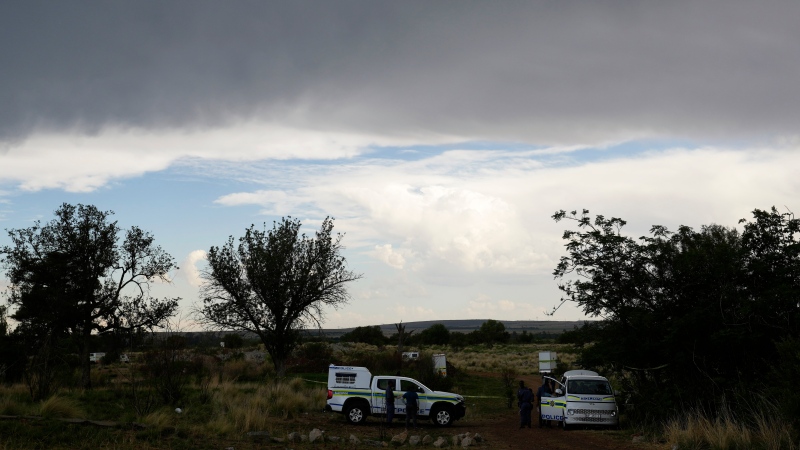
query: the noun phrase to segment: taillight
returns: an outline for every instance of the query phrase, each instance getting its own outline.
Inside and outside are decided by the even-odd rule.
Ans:
[[[333,392],[332,390],[328,390],[327,393],[327,399],[331,399],[333,396]]]

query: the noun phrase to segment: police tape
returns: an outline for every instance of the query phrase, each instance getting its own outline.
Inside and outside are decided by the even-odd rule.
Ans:
[[[506,399],[506,397],[498,396],[475,396],[469,395],[471,396],[462,396],[466,399]],[[327,382],[306,379],[300,378],[301,380],[312,383],[321,384],[327,385]]]

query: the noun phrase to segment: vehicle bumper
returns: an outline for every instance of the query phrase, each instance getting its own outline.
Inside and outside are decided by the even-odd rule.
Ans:
[[[465,411],[466,409],[464,403],[459,403],[461,404],[456,404],[453,409],[453,418],[456,420],[463,418],[465,415]]]
[[[616,426],[619,424],[619,420],[617,416],[612,417],[610,416],[603,415],[599,416],[565,416],[565,425],[586,425],[609,426]]]

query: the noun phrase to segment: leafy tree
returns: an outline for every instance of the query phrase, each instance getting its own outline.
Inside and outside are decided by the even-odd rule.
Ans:
[[[44,225],[37,221],[33,227],[7,231],[13,244],[0,249],[10,286],[8,293],[9,303],[17,308],[12,318],[19,321],[23,330],[29,330],[39,337],[38,341],[66,336],[78,336],[82,368],[82,386],[90,388],[89,343],[92,335],[108,333],[118,330],[157,326],[174,314],[179,299],[156,299],[149,295],[149,284],[157,280],[169,282],[168,273],[177,267],[172,257],[155,244],[153,236],[135,226],[123,232],[115,222],[110,222],[111,211],[104,212],[91,205],[71,205],[65,203],[55,211],[56,218]]]
[[[222,247],[211,247],[208,253],[209,268],[203,275],[206,282],[202,289],[203,307],[199,312],[201,321],[212,328],[251,332],[258,336],[270,355],[279,376],[285,376],[285,362],[301,338],[301,330],[313,325],[319,327],[324,320],[323,307],[328,306],[338,307],[349,300],[345,285],[362,277],[346,269],[346,259],[340,255],[342,234],[333,235],[333,220],[327,217],[313,238],[300,233],[301,222],[297,219],[285,218],[274,225],[272,230],[262,231],[251,226],[235,246],[232,235]]]
[[[481,327],[477,330],[483,343],[491,345],[498,343],[505,343],[509,341],[510,335],[505,329],[505,325],[501,322],[495,320],[489,319],[481,325]]]
[[[232,349],[238,349],[243,347],[244,341],[241,335],[234,333],[229,333],[224,336],[223,340],[225,348]]]
[[[553,216],[555,220],[569,219],[577,221],[579,231],[565,231],[567,255],[562,257],[554,273],[564,294],[561,302],[574,301],[589,315],[602,317],[604,321],[589,323],[563,337],[579,344],[594,343],[580,355],[582,364],[616,374],[633,394],[639,413],[657,415],[670,414],[670,406],[697,402],[702,406],[714,406],[721,398],[736,399],[741,390],[753,391],[752,381],[761,377],[764,369],[778,363],[780,339],[796,336],[800,312],[796,302],[800,292],[800,260],[797,239],[799,222],[790,214],[780,214],[774,208],[770,211],[754,210],[752,222],[746,222],[743,232],[717,225],[703,226],[699,231],[683,225],[674,233],[661,226],[652,227],[650,235],[636,241],[622,234],[623,219],[596,216],[593,222],[585,209],[582,214],[559,212]]]
[[[351,331],[342,335],[339,341],[346,342],[359,342],[379,346],[386,345],[387,339],[381,330],[380,326],[376,325],[374,326],[370,326],[356,327]]]
[[[447,345],[450,340],[450,331],[442,324],[434,324],[422,331],[419,336],[421,343],[425,345]]]

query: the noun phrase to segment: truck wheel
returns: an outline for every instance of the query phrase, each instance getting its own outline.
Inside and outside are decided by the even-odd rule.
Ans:
[[[354,403],[349,405],[346,409],[345,414],[348,422],[352,424],[360,424],[364,422],[366,418],[367,413],[365,408],[363,404],[358,403]]]
[[[442,427],[446,427],[452,425],[453,420],[453,416],[452,409],[448,406],[436,406],[431,412],[431,419],[435,425]]]

